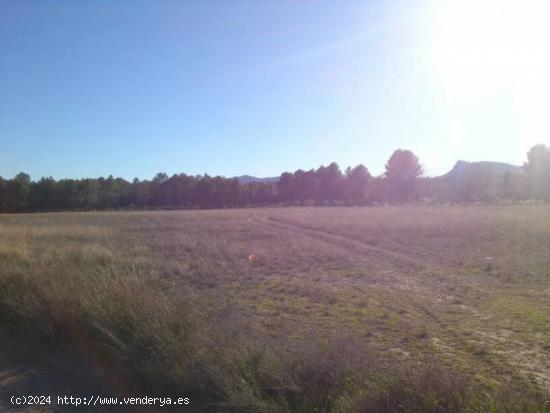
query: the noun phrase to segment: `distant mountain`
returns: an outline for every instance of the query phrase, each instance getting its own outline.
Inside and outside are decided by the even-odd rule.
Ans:
[[[443,177],[454,179],[459,179],[467,175],[472,172],[482,170],[495,177],[506,175],[508,173],[511,175],[524,175],[525,171],[522,167],[500,162],[483,161],[477,162],[470,162],[459,160],[452,169],[446,174]]]
[[[277,182],[279,179],[279,177],[268,177],[260,178],[248,175],[243,175],[241,176],[233,177],[233,178],[238,180],[240,184],[246,184],[254,182],[261,182],[266,183]]]
[[[423,182],[420,192],[424,197],[442,201],[474,202],[495,199],[520,199],[524,197],[527,184],[527,174],[522,167],[500,162],[483,161],[477,162],[470,162],[459,160],[449,172],[441,176],[429,178]]]

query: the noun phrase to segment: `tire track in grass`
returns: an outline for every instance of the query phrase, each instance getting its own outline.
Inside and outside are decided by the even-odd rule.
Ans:
[[[348,250],[350,246],[357,251],[377,254],[386,260],[390,259],[410,268],[410,266],[416,266],[418,270],[424,269],[427,270],[440,268],[414,257],[409,254],[403,253],[386,248],[373,245],[367,242],[348,235],[340,234],[325,230],[294,222],[290,222],[268,215],[261,221],[271,226],[279,229],[301,234],[324,241],[330,244]]]
[[[406,283],[410,283],[410,278],[431,276],[430,283],[432,288],[434,283],[449,286],[449,282],[456,283],[481,290],[499,288],[500,284],[496,277],[484,277],[482,281],[469,277],[464,285],[455,268],[449,265],[452,263],[437,254],[421,254],[435,258],[433,263],[417,257],[417,252],[410,253],[398,251],[385,247],[381,247],[355,237],[313,227],[293,221],[289,221],[267,214],[262,218],[258,217],[259,222],[263,222],[276,228],[312,237],[349,251],[351,248],[360,253],[372,253],[372,257],[378,258],[386,267],[389,265],[399,270],[400,279],[404,279]],[[454,300],[453,294],[443,293],[450,301]],[[417,285],[424,291],[424,286]],[[404,246],[395,244],[397,248]],[[431,298],[435,291],[431,290]],[[394,276],[396,271],[391,271]],[[452,274],[452,279],[448,278]]]
[[[433,279],[428,286],[417,276],[420,271],[425,276],[439,274],[445,270],[445,266],[422,261],[409,254],[394,251],[387,248],[372,245],[356,238],[319,229],[293,222],[289,222],[267,215],[257,218],[259,223],[264,223],[279,230],[308,236],[328,243],[335,246],[349,251],[350,247],[359,252],[373,253],[377,256],[382,258],[381,263],[390,263],[395,266],[395,261],[399,262],[398,271],[384,270],[393,275],[393,281],[400,284],[405,283],[414,288],[414,292],[438,306],[447,304],[441,301],[441,297],[446,295],[438,293],[439,288],[434,288]],[[432,338],[434,347],[443,352],[455,354],[456,358],[460,359],[464,357],[464,352],[469,353],[462,342],[445,346],[441,344],[446,341],[442,336]],[[437,325],[446,323],[424,305],[414,304],[413,306],[433,323]],[[469,308],[475,316],[481,316],[476,310]],[[444,287],[445,280],[441,280],[440,287]],[[452,301],[455,297],[449,296],[448,301]],[[409,267],[403,271],[404,265]],[[511,359],[509,365],[513,364]],[[411,269],[414,273],[410,273]]]
[[[375,264],[374,270],[378,276],[369,278],[369,283],[373,282],[386,288],[393,287],[405,291],[413,291],[438,306],[442,304],[441,297],[445,297],[446,301],[454,301],[455,297],[445,292],[444,288],[448,280],[440,278],[442,267],[430,265],[407,254],[392,251],[388,249],[371,245],[363,241],[303,225],[292,223],[277,219],[267,214],[266,215],[253,217],[256,223],[266,225],[277,230],[302,236],[306,236],[326,243],[347,253],[351,251],[360,257],[364,263]],[[348,286],[355,287],[356,283],[350,284],[348,279]],[[365,285],[365,281],[361,280],[358,285]],[[426,277],[429,277],[429,283],[426,283]]]

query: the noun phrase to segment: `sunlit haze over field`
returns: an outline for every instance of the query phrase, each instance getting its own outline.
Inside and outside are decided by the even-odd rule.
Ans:
[[[364,163],[373,174],[382,174],[385,162],[395,148],[409,148],[418,155],[427,175],[445,174],[459,158],[470,161],[495,160],[521,165],[533,143],[550,143],[550,2],[542,0],[485,1],[465,0],[430,1],[216,2],[148,2],[144,1],[88,2],[58,1],[24,2],[0,0],[0,176],[11,177],[22,169],[35,178],[51,175],[55,178],[109,175],[150,178],[157,172],[199,174],[277,176],[285,170],[308,169],[335,161],[342,167]]]

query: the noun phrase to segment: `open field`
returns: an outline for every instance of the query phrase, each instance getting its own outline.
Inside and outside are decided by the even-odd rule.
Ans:
[[[61,344],[94,366],[81,373],[96,370],[106,386],[121,394],[134,394],[145,388],[158,392],[191,396],[191,406],[222,406],[222,411],[480,411],[550,411],[545,394],[550,388],[550,206],[543,205],[490,206],[331,208],[289,208],[189,211],[66,213],[0,215],[0,324],[2,333],[28,342],[32,336],[33,345],[48,353]],[[8,365],[0,365],[0,396],[7,392]],[[10,392],[18,386],[10,381]]]

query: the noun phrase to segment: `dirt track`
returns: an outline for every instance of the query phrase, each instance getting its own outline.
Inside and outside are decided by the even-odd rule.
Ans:
[[[76,397],[95,395],[108,396],[113,394],[111,388],[105,379],[99,374],[98,369],[82,356],[63,348],[52,348],[47,351],[37,351],[35,346],[21,339],[15,338],[6,333],[0,333],[0,412],[48,412],[61,411],[66,412],[91,410],[84,407],[57,407],[57,396],[72,395]],[[32,396],[51,395],[52,406],[16,407],[10,403],[11,396]],[[92,411],[106,412],[110,410],[96,406]]]

